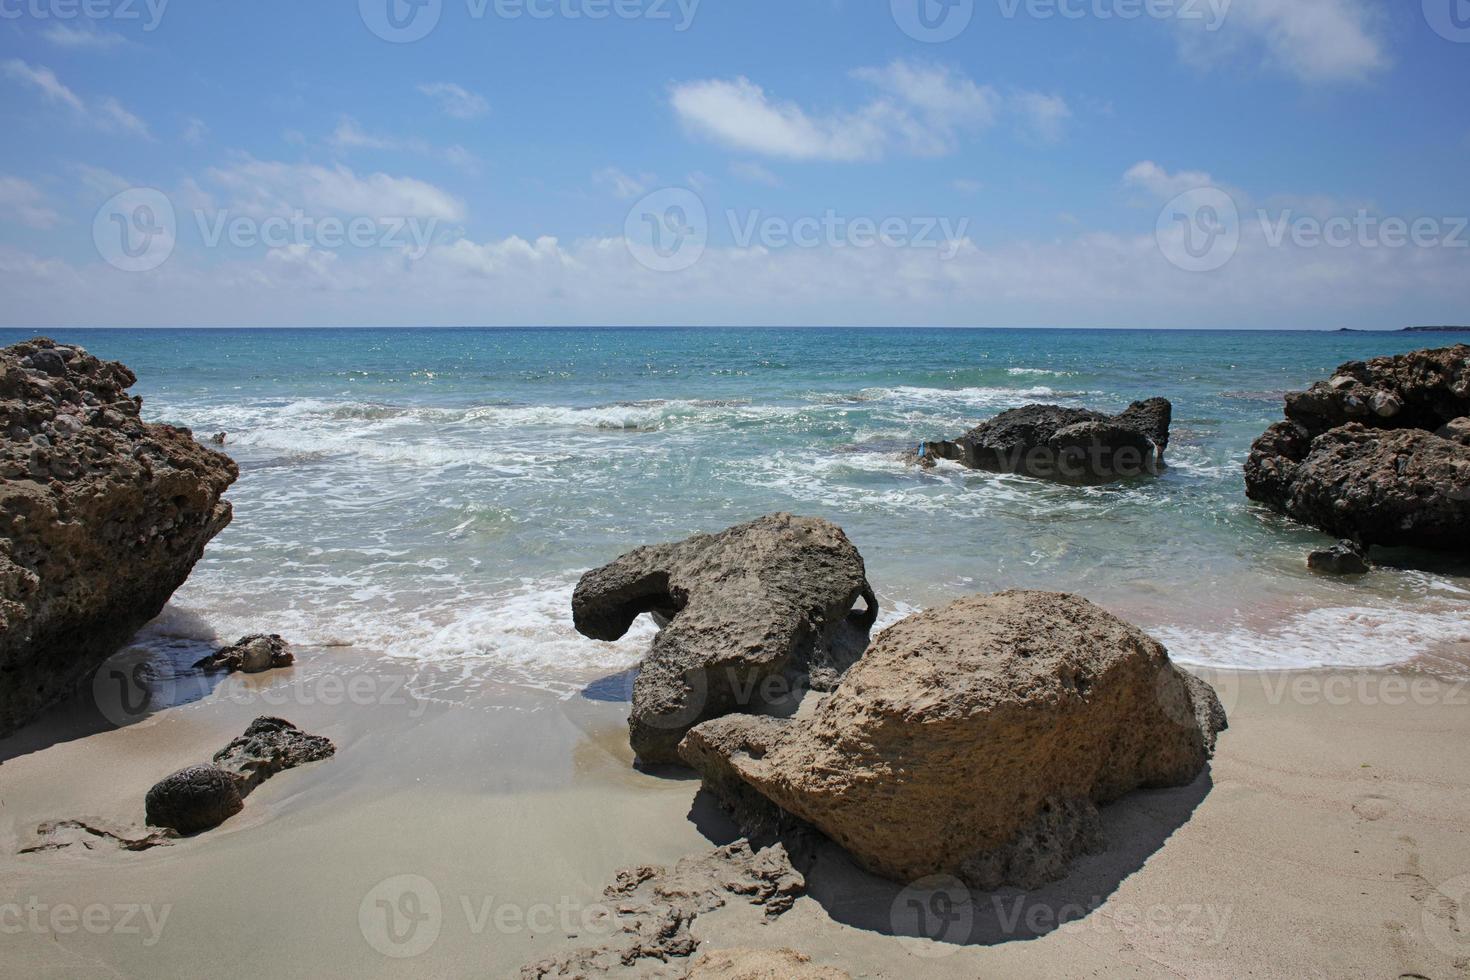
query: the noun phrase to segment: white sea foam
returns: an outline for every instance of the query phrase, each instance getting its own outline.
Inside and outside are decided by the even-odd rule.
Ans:
[[[1289,616],[1276,625],[1264,630],[1236,624],[1214,629],[1171,626],[1154,627],[1148,631],[1167,646],[1174,661],[1207,667],[1297,669],[1328,667],[1387,667],[1460,645],[1470,653],[1470,625],[1461,609],[1440,608],[1422,609],[1399,607],[1335,606],[1306,610]]]
[[[1074,375],[1075,372],[1036,368],[1024,367],[1014,367],[1007,370],[1007,373],[1012,376],[1047,376],[1062,377]]]

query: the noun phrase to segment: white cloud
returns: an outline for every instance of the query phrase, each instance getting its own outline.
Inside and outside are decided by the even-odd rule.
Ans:
[[[486,114],[489,110],[489,104],[483,97],[457,84],[448,82],[422,84],[417,87],[420,93],[435,99],[439,102],[441,111],[455,119],[472,119]]]
[[[1072,112],[1065,99],[1059,96],[1023,91],[1012,96],[1012,102],[1016,110],[1023,118],[1032,134],[1047,142],[1057,142],[1062,138],[1066,124],[1072,117]]]
[[[353,117],[343,116],[334,131],[327,139],[327,144],[340,151],[367,150],[402,151],[442,159],[463,172],[473,175],[479,173],[480,163],[479,158],[462,146],[456,145],[441,149],[421,139],[415,138],[400,139],[387,135],[366,131]]]
[[[738,179],[752,183],[758,183],[773,187],[780,186],[781,182],[777,176],[762,164],[751,161],[736,161],[731,163],[729,167],[730,173]]]
[[[193,145],[198,145],[203,142],[209,131],[207,124],[203,120],[196,117],[190,117],[187,121],[181,137],[184,142]]]
[[[327,142],[340,149],[398,149],[401,145],[393,139],[366,133],[354,118],[343,116]]]
[[[1008,97],[948,67],[897,60],[885,67],[853,70],[851,77],[873,89],[873,95],[856,109],[814,113],[794,102],[773,100],[761,86],[742,76],[733,80],[712,79],[678,84],[671,89],[670,102],[677,116],[691,132],[742,152],[793,160],[867,161],[895,152],[915,156],[940,156],[953,152],[963,138],[991,128],[1003,109],[1020,115],[1028,132],[1048,141],[1059,139],[1072,110],[1061,96],[1022,91]]]
[[[1243,56],[1244,52],[1260,50],[1266,64],[1312,83],[1360,80],[1387,67],[1390,62],[1383,33],[1383,12],[1364,0],[1232,0],[1222,21],[1210,30],[1212,20],[1177,18],[1181,57],[1198,67],[1209,68]]]
[[[951,182],[951,187],[956,191],[962,194],[972,196],[980,192],[983,188],[983,184],[979,181],[967,178],[958,178]]]
[[[145,123],[110,95],[91,106],[61,81],[51,69],[39,65],[33,66],[21,59],[11,59],[3,63],[4,75],[40,92],[48,104],[64,106],[79,118],[104,131],[128,133],[149,138],[149,132]]]
[[[630,199],[644,194],[656,179],[655,175],[646,173],[635,176],[630,175],[613,166],[602,170],[593,175],[594,181],[600,185],[610,188],[615,196],[620,199]]]
[[[106,50],[124,45],[128,42],[122,35],[91,26],[90,22],[82,21],[75,27],[55,21],[42,32],[42,37],[50,43],[59,47],[77,49]]]
[[[1216,186],[1211,174],[1200,171],[1179,171],[1171,174],[1155,162],[1147,160],[1133,165],[1123,176],[1124,184],[1142,189],[1161,202],[1169,200],[1178,195],[1196,189]]]
[[[382,218],[424,217],[460,222],[466,213],[462,201],[447,192],[422,180],[379,173],[359,175],[344,165],[329,167],[304,163],[296,164],[247,159],[228,166],[210,169],[205,177],[233,195],[232,207],[245,213],[281,216],[299,208],[313,214],[333,214]]]
[[[44,194],[30,182],[16,177],[0,175],[0,213],[8,214],[29,227],[45,230],[55,226],[61,217],[47,205]]]

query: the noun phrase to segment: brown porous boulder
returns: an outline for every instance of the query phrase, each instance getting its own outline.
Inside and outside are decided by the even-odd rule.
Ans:
[[[73,690],[161,610],[201,557],[205,545],[231,521],[231,507],[221,496],[239,474],[232,460],[197,443],[188,430],[141,421],[140,401],[125,394],[136,378],[123,364],[101,361],[80,349],[38,339],[0,350],[0,679],[0,736],[12,731]]]
[[[1009,884],[1030,888],[1064,875],[1071,858],[1100,847],[1098,808],[1135,789],[1187,785],[1204,770],[1226,718],[1211,687],[1173,666],[1162,644],[1082,598],[1063,594],[1019,591],[964,598],[944,607],[916,614],[885,630],[807,721],[732,716],[702,724],[689,733],[680,750],[742,822],[754,822],[763,833],[807,823],[844,847],[868,870],[905,883],[939,873],[956,875],[976,888],[990,890]]]

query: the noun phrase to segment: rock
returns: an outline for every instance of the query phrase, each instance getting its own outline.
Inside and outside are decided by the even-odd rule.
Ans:
[[[754,809],[766,827],[774,818],[751,803],[755,795],[841,844],[867,869],[904,883],[944,872],[988,891],[1010,883],[1028,889],[1063,875],[1072,857],[1100,847],[1098,807],[1139,788],[1187,785],[1203,771],[1226,719],[1209,685],[1173,667],[1162,644],[1083,599],[1055,593],[1008,592],[967,598],[908,618],[884,631],[844,679],[806,720],[785,721],[732,716],[696,726],[680,748],[688,762],[701,770],[707,788],[731,804],[738,818]]]
[[[646,866],[621,870],[603,893],[607,903],[605,919],[591,924],[590,930],[604,937],[603,942],[525,966],[520,973],[523,980],[558,978],[583,980],[591,976],[682,978],[689,974],[682,962],[695,953],[698,943],[689,929],[698,916],[726,905],[730,901],[743,901],[764,908],[768,920],[786,913],[805,890],[805,879],[793,866],[782,844],[756,849],[744,840],[682,859],[672,868]]]
[[[1308,566],[1311,570],[1331,575],[1354,575],[1368,572],[1370,567],[1362,550],[1355,542],[1344,540],[1335,546],[1313,552],[1308,556]]]
[[[0,350],[0,543],[0,731],[0,736],[14,730],[74,689],[159,612],[199,559],[207,542],[230,522],[231,507],[222,497],[239,472],[232,461],[199,445],[186,430],[141,421],[139,403],[125,393],[136,378],[123,366],[39,339]]]
[[[178,831],[168,828],[140,833],[128,828],[114,826],[95,820],[63,820],[42,822],[37,828],[34,843],[19,849],[16,853],[25,854],[65,850],[75,847],[88,851],[113,849],[129,851],[141,851],[160,846],[171,846],[179,836]]]
[[[228,436],[226,432],[218,432],[210,438],[211,443],[215,445],[222,446],[226,444]]]
[[[1450,421],[1434,432],[1438,437],[1470,447],[1470,417],[1462,417]]]
[[[1005,412],[981,424],[957,440],[923,443],[916,457],[922,465],[932,465],[935,459],[949,459],[978,470],[1020,474],[1074,484],[1095,484],[1160,472],[1169,437],[1173,405],[1162,397],[1135,403],[1116,417],[1088,410],[1035,404]]]
[[[688,974],[689,980],[851,980],[851,974],[834,967],[812,965],[810,957],[789,949],[744,949],[736,948],[703,953],[694,961]]]
[[[1272,425],[1253,446],[1245,467],[1248,496],[1290,517],[1361,545],[1408,546],[1463,552],[1470,544],[1470,361],[1470,346],[1458,345],[1342,365],[1332,379],[1286,397],[1286,420]],[[1331,558],[1314,555],[1310,561],[1331,564]]]
[[[574,624],[580,633],[606,642],[622,637],[640,614],[650,613],[667,624],[656,637],[634,684],[629,737],[639,758],[646,764],[680,764],[676,746],[693,724],[735,711],[756,710],[802,684],[829,690],[866,645],[878,608],[860,555],[839,527],[823,520],[777,513],[714,535],[701,534],[682,542],[640,548],[582,577],[573,596]],[[861,598],[866,608],[853,608]]]
[[[149,790],[146,797],[146,818],[149,825],[173,829],[186,835],[214,828],[243,809],[243,802],[236,781],[230,774],[215,766],[195,765],[176,772],[162,780]]]
[[[194,668],[210,671],[220,671],[254,673],[291,666],[294,662],[294,656],[285,640],[279,635],[254,634],[242,638],[233,645],[221,648],[214,653],[194,664]]]
[[[213,757],[214,765],[234,777],[242,797],[274,774],[308,763],[332,757],[335,753],[335,745],[325,737],[305,733],[288,721],[271,717],[261,717],[252,722],[243,735],[235,739]]]

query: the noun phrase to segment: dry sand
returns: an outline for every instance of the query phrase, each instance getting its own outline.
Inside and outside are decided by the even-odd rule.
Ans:
[[[117,730],[66,710],[0,744],[0,973],[7,977],[514,977],[522,964],[598,938],[601,889],[622,866],[665,863],[732,838],[732,829],[689,780],[634,771],[623,728],[627,705],[511,688],[458,694],[447,703],[418,701],[392,686],[393,666],[344,651],[304,651],[301,666],[261,678],[231,679],[209,695]],[[797,907],[770,925],[750,906],[731,905],[696,921],[705,948],[791,946],[857,977],[1455,977],[1470,970],[1470,688],[1405,674],[1212,674],[1232,716],[1210,773],[1185,789],[1136,793],[1105,811],[1108,852],[1079,860],[1069,878],[1032,894],[1009,891],[949,906],[931,889],[903,889],[860,873],[833,847],[820,852]],[[156,778],[209,756],[260,714],[277,714],[338,742],[335,759],[277,776],[248,798],[245,811],[214,832],[143,852],[125,852],[105,840],[27,855],[42,821],[73,817],[141,830],[143,794]],[[360,684],[355,695],[323,692],[319,670],[324,663]],[[937,940],[893,935],[916,930],[916,900]]]

